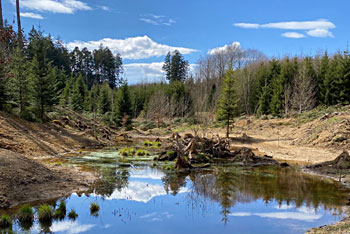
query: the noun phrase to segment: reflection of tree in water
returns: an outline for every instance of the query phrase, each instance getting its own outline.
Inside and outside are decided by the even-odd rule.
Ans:
[[[164,184],[164,188],[166,192],[166,193],[170,193],[174,195],[178,194],[178,193],[181,188],[186,186],[186,177],[191,173],[188,171],[178,172],[164,171],[165,176],[162,177],[162,180]]]
[[[112,167],[101,168],[101,174],[100,179],[96,182],[95,187],[95,193],[102,196],[111,196],[114,191],[117,190],[120,192],[122,189],[128,186],[128,182],[130,174],[129,170],[128,168]]]
[[[249,170],[241,170],[233,168],[218,168],[212,171],[208,171],[192,172],[190,176],[192,183],[192,190],[191,198],[196,199],[203,205],[204,204],[199,197],[201,196],[219,203],[221,207],[222,220],[226,223],[228,214],[230,213],[230,208],[234,206],[237,202],[242,203],[246,203],[261,199],[268,203],[276,201],[281,205],[284,201],[287,205],[293,203],[297,207],[305,205],[316,210],[322,206],[327,210],[341,214],[342,208],[346,202],[346,190],[339,184],[312,176],[303,174],[296,170],[266,167],[264,168],[253,168]],[[191,201],[196,203],[196,200]]]

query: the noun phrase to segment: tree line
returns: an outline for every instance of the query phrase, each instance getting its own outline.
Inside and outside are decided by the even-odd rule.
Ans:
[[[106,47],[102,45],[92,52],[85,48],[81,50],[77,47],[70,53],[60,40],[55,40],[49,35],[45,35],[41,30],[37,30],[33,27],[26,37],[15,32],[12,27],[6,23],[0,31],[0,110],[11,112],[32,121],[47,121],[47,113],[56,105],[61,105],[78,112],[91,112],[105,115],[104,120],[119,126],[125,122],[129,124],[130,120],[125,120],[126,115],[132,117],[128,85],[123,79],[123,65],[120,54],[115,55]]]

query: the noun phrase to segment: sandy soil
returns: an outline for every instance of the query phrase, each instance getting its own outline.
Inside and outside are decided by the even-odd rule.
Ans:
[[[63,127],[50,123],[41,124],[29,122],[7,113],[0,112],[0,208],[8,208],[16,205],[22,203],[39,200],[45,200],[64,196],[73,192],[77,192],[89,189],[90,185],[93,183],[97,176],[91,172],[83,172],[76,168],[61,165],[52,163],[60,159],[60,155],[73,151],[79,148],[96,147],[100,146],[101,142],[97,140],[85,131],[78,130],[68,126]]]

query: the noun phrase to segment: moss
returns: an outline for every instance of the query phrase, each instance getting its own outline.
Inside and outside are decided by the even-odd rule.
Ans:
[[[17,214],[17,217],[20,223],[25,224],[32,224],[34,219],[34,213],[32,207],[29,205],[23,205],[19,210]]]
[[[75,220],[78,216],[78,215],[74,209],[72,209],[68,214],[68,218],[72,220]]]
[[[44,204],[45,205],[41,205],[38,210],[38,218],[40,222],[51,222],[54,217],[54,213],[52,207],[48,205]]]
[[[144,141],[144,146],[149,147],[155,147],[156,148],[161,146],[161,142],[154,141],[156,142],[148,141]]]
[[[124,149],[120,149],[119,152],[122,156],[134,156],[136,151],[135,150],[134,148],[122,148]]]
[[[136,151],[136,155],[139,156],[148,156],[151,154],[149,152],[141,149],[140,149]]]
[[[172,157],[177,153],[174,151],[168,151],[166,154],[167,156]]]
[[[90,213],[95,216],[97,216],[100,209],[100,206],[96,203],[91,203],[90,206]]]
[[[167,170],[170,171],[175,170],[175,166],[172,164],[168,165],[163,165],[163,168],[162,166],[163,170]]]
[[[1,216],[0,219],[0,228],[10,228],[12,225],[12,217],[8,215],[5,214]]]

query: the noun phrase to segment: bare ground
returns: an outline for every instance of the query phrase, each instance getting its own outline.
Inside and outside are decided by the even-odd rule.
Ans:
[[[54,125],[53,122],[41,124],[29,122],[8,113],[0,112],[0,208],[9,208],[19,204],[37,200],[44,200],[61,197],[70,193],[83,191],[88,189],[95,179],[97,175],[91,172],[83,172],[77,168],[51,163],[59,159],[61,155],[75,150],[79,148],[94,148],[111,143],[111,140],[103,139],[98,140],[91,135],[91,128],[87,126],[85,130],[77,128],[75,122],[71,121],[61,124],[62,120],[56,120]],[[63,119],[68,119],[66,115]],[[78,119],[74,116],[70,118]]]

